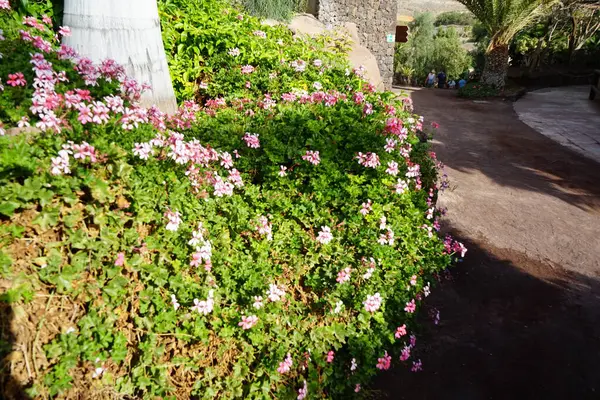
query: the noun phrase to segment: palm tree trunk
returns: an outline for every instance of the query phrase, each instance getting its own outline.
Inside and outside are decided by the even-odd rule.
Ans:
[[[508,51],[508,45],[496,45],[492,43],[487,51],[485,55],[485,64],[481,79],[482,83],[499,88],[504,88],[508,67],[508,60],[509,56]]]
[[[64,25],[71,27],[72,35],[64,39],[65,44],[71,46],[83,56],[88,57],[97,63],[108,58],[112,59],[124,66],[128,75],[140,83],[149,83],[152,87],[152,91],[146,91],[141,100],[143,106],[157,105],[162,112],[175,113],[177,106],[162,40],[156,0],[64,0]]]

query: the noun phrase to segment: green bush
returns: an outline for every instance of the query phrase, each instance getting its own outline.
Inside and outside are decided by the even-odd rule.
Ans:
[[[272,19],[280,21],[287,21],[296,12],[305,12],[307,7],[307,0],[241,0],[241,2],[248,12],[253,15],[262,18]]]
[[[469,82],[463,87],[458,90],[458,95],[461,97],[474,99],[492,97],[499,96],[500,92],[497,88],[487,85],[482,84],[478,82]]]
[[[263,39],[252,35],[257,22],[247,17],[229,33],[234,16],[227,7],[209,16],[181,13],[176,24],[163,4],[162,13],[167,39],[179,23],[191,42],[178,47],[177,55],[201,53],[204,71],[186,70],[187,83],[203,79],[210,85],[200,96],[202,104],[185,101],[176,115],[166,117],[155,109],[143,110],[134,103],[139,90],[108,62],[97,70],[79,60],[76,69],[53,50],[40,55],[32,42],[9,40],[0,43],[0,51],[14,55],[0,63],[0,74],[6,87],[0,94],[1,106],[14,109],[0,116],[5,128],[18,123],[35,125],[43,131],[0,136],[0,275],[13,284],[6,298],[32,321],[17,340],[44,350],[27,394],[40,397],[249,398],[351,398],[379,369],[389,369],[391,361],[420,370],[414,314],[441,272],[466,251],[461,243],[437,237],[437,162],[421,139],[422,120],[410,112],[410,104],[391,93],[372,93],[356,74],[331,67],[323,55],[324,71],[310,62],[303,74],[281,72],[282,83],[263,83],[284,93],[278,97],[235,89],[241,80],[235,67],[222,71],[225,56],[217,43],[200,40],[203,34],[217,40],[236,40],[241,53],[267,74],[271,57],[261,58]],[[277,53],[287,64],[300,56],[311,62],[320,42],[293,42],[286,31],[273,29],[269,41],[284,40],[283,51]],[[312,81],[312,76],[330,76],[338,91],[286,92]],[[34,93],[31,56],[39,72],[52,71],[54,90]],[[198,17],[213,21],[199,33],[193,30]],[[46,99],[40,108],[29,99],[33,93]],[[8,74],[24,73],[24,87]],[[1,375],[0,387],[9,391],[5,375]],[[88,105],[95,120],[86,120]],[[188,88],[180,81],[179,95]]]

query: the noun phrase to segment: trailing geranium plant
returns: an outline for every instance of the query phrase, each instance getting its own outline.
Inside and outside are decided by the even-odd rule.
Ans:
[[[6,298],[21,305],[35,322],[49,309],[44,326],[43,360],[28,384],[30,395],[73,397],[105,393],[117,396],[203,398],[308,398],[357,396],[375,373],[400,363],[416,372],[421,369],[414,317],[441,271],[467,251],[461,243],[438,237],[440,212],[435,206],[438,191],[447,184],[438,182],[439,163],[419,136],[424,120],[410,112],[410,103],[389,93],[373,93],[356,73],[332,72],[340,87],[288,91],[277,96],[250,92],[241,97],[205,97],[203,104],[184,100],[178,113],[168,117],[155,108],[143,109],[136,102],[145,86],[126,78],[123,69],[108,59],[97,65],[53,41],[49,25],[28,17],[21,34],[0,44],[0,51],[18,54],[0,65],[0,78],[7,82],[0,93],[1,104],[12,104],[12,111],[0,115],[5,126],[36,126],[40,131],[0,137],[0,275],[13,283]],[[270,35],[249,24],[236,34],[268,39]],[[310,41],[282,54],[294,59],[299,48],[310,52]],[[14,340],[39,340],[34,333]],[[270,64],[257,62],[256,68],[268,70]],[[292,69],[309,69],[297,60]],[[21,251],[23,242],[31,243],[26,252]],[[232,82],[239,72],[230,68]]]

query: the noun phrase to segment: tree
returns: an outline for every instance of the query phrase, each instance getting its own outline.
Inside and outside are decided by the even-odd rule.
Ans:
[[[569,63],[573,62],[576,51],[580,50],[587,41],[595,35],[600,28],[600,4],[586,1],[577,0],[569,3],[567,7],[570,19],[569,47]]]
[[[509,45],[516,34],[539,16],[544,14],[557,0],[457,0],[476,16],[487,30],[490,36],[490,42],[485,53],[485,64],[481,79],[483,83],[499,88],[504,87],[509,61]]]
[[[64,0],[64,25],[69,26],[72,32],[71,36],[64,39],[65,43],[72,47],[82,55],[88,57],[96,62],[109,58],[114,60],[125,67],[127,74],[141,83],[149,83],[153,89],[145,92],[141,100],[143,106],[157,105],[163,112],[174,113],[177,108],[175,97],[162,40],[156,0]]]

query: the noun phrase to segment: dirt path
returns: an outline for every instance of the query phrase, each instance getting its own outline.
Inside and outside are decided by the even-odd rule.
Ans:
[[[452,91],[422,90],[412,94],[416,112],[441,125],[433,148],[445,164],[451,180],[451,188],[442,195],[440,204],[449,208],[445,226],[468,245],[469,252],[464,262],[454,270],[452,282],[444,282],[428,300],[427,307],[435,307],[441,311],[441,323],[436,326],[427,321],[423,324],[418,355],[423,361],[424,371],[414,375],[401,366],[381,377],[376,386],[382,399],[600,399],[600,165],[583,157],[543,136],[518,120],[510,103],[497,102],[479,103],[455,98]]]

